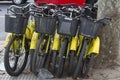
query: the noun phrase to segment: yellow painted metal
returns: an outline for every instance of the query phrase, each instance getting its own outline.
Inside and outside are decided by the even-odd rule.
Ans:
[[[60,38],[59,33],[58,35],[56,31],[54,38],[52,48],[52,50],[59,50],[59,45],[60,47],[59,42],[60,44]]]
[[[31,39],[34,32],[34,30],[35,22],[32,20],[30,20],[30,24],[28,25],[27,26],[25,34],[25,36],[27,39]]]
[[[21,54],[22,52],[23,54],[25,43],[25,35],[23,35],[22,46]]]
[[[12,37],[12,33],[8,33],[8,34],[5,40],[4,45],[4,47],[5,49],[8,43]]]
[[[96,58],[99,54],[100,44],[100,38],[98,37],[94,39],[93,38],[92,42],[89,47],[87,55],[91,55],[89,54],[94,53]]]
[[[79,43],[79,47],[77,53],[77,57],[80,53],[80,52],[82,45],[83,37],[85,36],[80,35],[79,38],[78,43],[79,41],[78,45]]]
[[[70,57],[69,56],[70,50],[71,45],[70,47],[71,43],[68,43],[67,52],[66,58]]]
[[[50,35],[47,41],[46,52],[47,53],[48,53],[50,42]]]
[[[31,40],[30,49],[36,49],[36,47],[38,40],[38,36],[39,34],[35,32],[34,32]]]
[[[78,42],[78,38],[77,34],[74,38],[73,36],[71,42],[70,50],[72,50],[76,51],[77,49]]]
[[[8,44],[9,41],[11,40],[12,36],[15,36],[15,34],[9,33],[8,34],[4,43],[4,48],[6,48]],[[12,48],[15,52],[19,47],[19,44],[18,46],[19,40],[15,40],[10,47],[11,47],[11,50]],[[24,41],[22,44],[22,49],[24,45],[23,46]]]

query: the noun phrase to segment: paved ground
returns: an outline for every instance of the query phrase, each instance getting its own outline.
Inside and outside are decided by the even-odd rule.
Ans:
[[[120,80],[120,65],[114,65],[109,68],[103,69],[92,69],[92,70],[89,74],[89,75],[88,79],[81,79],[84,80]],[[5,42],[1,41],[0,42],[0,80],[46,80],[46,79],[42,79],[33,75],[30,71],[29,68],[29,61],[27,67],[26,68],[22,74],[20,76],[16,77],[12,77],[8,75],[5,71],[3,63],[3,58],[4,52],[3,43]],[[56,80],[72,80],[72,78],[67,78],[69,77],[62,79],[53,79]],[[47,79],[49,80],[54,80],[52,79]],[[81,80],[80,78],[79,80]]]
[[[6,35],[8,34],[4,32],[4,28],[5,22],[4,24],[5,20],[5,17],[4,16],[7,11],[7,9],[6,11],[7,7],[11,4],[4,5],[0,3],[0,41],[5,39]]]

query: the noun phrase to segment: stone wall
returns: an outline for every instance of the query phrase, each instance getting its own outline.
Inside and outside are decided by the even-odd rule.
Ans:
[[[98,3],[98,19],[106,17],[111,17],[112,19],[111,23],[104,27],[102,29],[100,33],[101,43],[100,54],[95,61],[95,63],[94,67],[97,68],[103,68],[118,64],[120,64],[120,61],[118,63],[118,60],[120,60],[120,53],[119,47],[120,45],[119,43],[120,39],[119,33],[120,35],[120,0],[99,0]]]

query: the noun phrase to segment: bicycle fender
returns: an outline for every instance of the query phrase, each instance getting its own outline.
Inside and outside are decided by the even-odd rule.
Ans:
[[[53,41],[52,50],[59,50],[59,45],[60,41],[59,34],[56,33]]]
[[[77,45],[78,37],[76,36],[77,37],[73,37],[71,43],[70,50],[72,50],[76,51],[77,49]]]
[[[31,31],[30,30],[28,26],[26,29],[25,36],[27,39],[31,39],[32,37]]]
[[[38,33],[34,32],[32,37],[30,45],[30,49],[36,49],[36,47],[38,40]]]
[[[27,26],[26,30],[25,35],[27,39],[31,39],[32,37],[33,32],[34,34],[34,30],[35,22],[32,20],[30,20],[30,24],[28,25]]]
[[[12,37],[12,33],[8,33],[8,34],[5,40],[4,45],[4,47],[5,49],[8,43]]]
[[[8,33],[8,34],[5,40],[4,44],[4,48],[8,47],[7,46],[7,45],[11,39],[12,37],[12,33]],[[13,44],[11,46],[12,49],[17,50],[17,49],[19,46],[18,47],[18,42],[15,40]]]
[[[100,38],[98,36],[97,38],[92,40],[92,42],[88,51],[88,54],[86,55],[90,55],[92,53],[96,54],[95,55],[96,58],[99,54],[100,44]]]

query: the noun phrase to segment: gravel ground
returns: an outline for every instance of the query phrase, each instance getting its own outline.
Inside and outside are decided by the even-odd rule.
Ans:
[[[82,79],[85,80],[120,80],[120,65],[114,65],[112,66],[108,67],[110,68],[102,69],[92,69],[91,73],[89,73],[89,78],[87,79]],[[2,41],[0,41],[0,74],[1,80],[3,80],[2,77],[3,76],[8,76],[6,72],[4,71],[3,60],[3,56],[4,50],[3,46],[4,42]],[[25,75],[23,73],[22,76],[24,75],[24,79],[25,77],[26,76],[30,75],[31,76],[32,75],[30,71],[29,73],[29,70],[25,69],[27,70],[24,71]],[[63,80],[73,80],[71,78],[67,78],[65,79],[60,79]],[[5,80],[11,80],[14,78],[11,79],[11,77],[10,77]],[[21,78],[17,79],[18,80]],[[35,80],[37,79],[36,77]],[[26,79],[28,79],[27,77]],[[16,80],[15,78],[14,80]],[[80,78],[79,80],[81,80]]]

